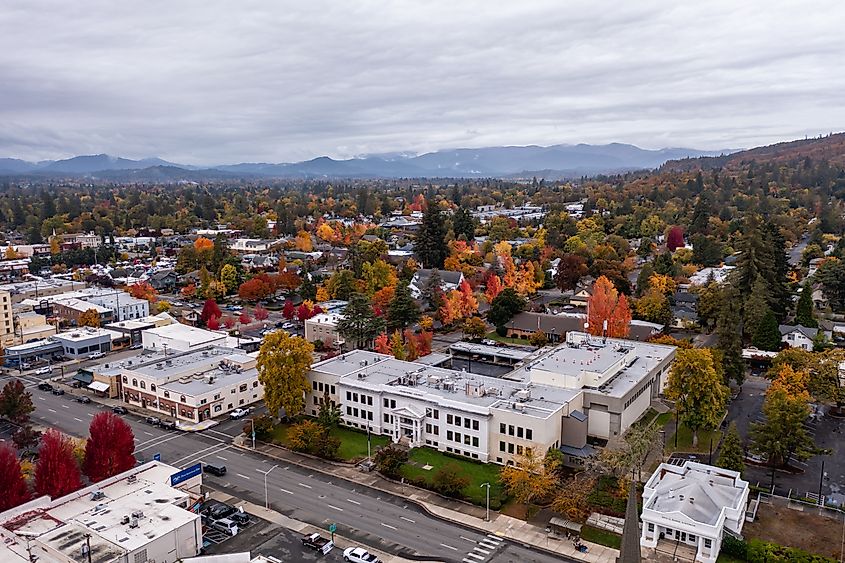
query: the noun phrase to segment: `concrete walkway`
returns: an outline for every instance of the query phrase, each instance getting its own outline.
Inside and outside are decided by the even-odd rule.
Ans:
[[[578,552],[568,540],[551,538],[543,528],[519,519],[491,511],[491,521],[485,521],[485,508],[471,504],[443,497],[436,493],[387,479],[375,472],[364,472],[348,464],[329,461],[297,453],[272,444],[258,443],[256,450],[266,456],[324,473],[408,499],[416,503],[429,513],[444,520],[500,536],[516,543],[588,562],[615,563],[619,554],[618,550],[584,541],[588,548],[587,554]],[[245,443],[244,436],[237,436],[234,441],[235,447],[252,452],[251,446]]]

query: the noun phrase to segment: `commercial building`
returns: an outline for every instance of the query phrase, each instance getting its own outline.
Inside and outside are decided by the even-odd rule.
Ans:
[[[312,343],[319,340],[326,344],[333,346],[339,346],[344,343],[343,339],[339,335],[337,331],[337,324],[344,317],[340,314],[336,313],[321,313],[305,321],[304,334],[306,340]]]
[[[107,382],[109,390],[116,384],[120,387],[123,400],[128,403],[190,423],[194,423],[225,414],[237,408],[252,404],[263,398],[263,386],[258,380],[256,365],[257,354],[245,354],[242,350],[217,346],[208,346],[203,348],[179,353],[159,351],[151,355],[146,353],[133,359],[117,363],[106,363],[92,369],[95,381]]]
[[[499,378],[434,367],[420,362],[405,362],[377,353],[358,350],[314,364],[309,374],[310,391],[306,399],[308,412],[316,415],[325,393],[340,406],[345,424],[389,436],[412,447],[426,446],[484,461],[509,464],[529,448],[541,455],[550,448],[561,448],[567,464],[577,466],[592,452],[586,437],[607,440],[622,433],[648,409],[652,400],[662,391],[675,351],[674,347],[611,339],[597,339],[582,333],[568,333],[566,344],[550,349],[543,349],[521,360],[514,370]]]
[[[556,315],[544,313],[523,312],[516,315],[505,325],[508,337],[529,340],[534,333],[539,331],[544,333],[548,342],[553,343],[563,342],[569,332],[583,332],[586,319],[586,315],[581,313],[564,313]],[[662,326],[657,324],[639,320],[632,320],[630,324],[628,339],[632,340],[645,341],[661,332]]]
[[[750,485],[741,479],[738,472],[689,461],[682,466],[662,463],[645,484],[643,498],[641,545],[646,548],[655,548],[673,553],[679,548],[690,546],[695,553],[695,561],[713,563],[717,560],[725,531],[739,536],[743,527]],[[664,549],[660,549],[660,544],[666,544]]]
[[[109,323],[114,319],[114,312],[109,308],[73,297],[60,297],[52,300],[53,314],[72,325],[78,325],[82,316],[86,314],[89,310],[93,310],[97,313],[100,326]]]
[[[128,345],[129,339],[121,333],[101,328],[81,327],[74,330],[53,335],[52,340],[61,343],[64,356],[75,359],[86,357],[91,354],[100,352],[105,353],[110,351],[114,348]]]
[[[18,314],[15,317],[16,328],[15,340],[19,343],[25,343],[50,337],[58,332],[56,326],[47,323],[46,317],[33,311]]]
[[[174,352],[179,351],[187,351],[206,347],[212,345],[224,346],[227,341],[227,334],[220,332],[211,331],[178,323],[145,330],[141,333],[143,348],[151,350],[161,350]]]
[[[0,290],[0,342],[4,347],[10,345],[14,340],[14,320],[12,308],[11,294],[8,291]]]
[[[6,563],[26,563],[33,561],[48,563],[75,563],[142,562],[171,563],[197,555],[202,547],[201,523],[197,508],[200,504],[202,472],[193,468],[187,472],[155,460],[60,498],[41,497],[0,514],[0,559]]]
[[[37,300],[65,293],[82,289],[86,287],[85,282],[80,282],[55,278],[47,278],[45,279],[35,279],[28,281],[11,283],[0,286],[0,291],[6,291],[10,292],[12,304],[15,305],[26,299],[32,299]]]

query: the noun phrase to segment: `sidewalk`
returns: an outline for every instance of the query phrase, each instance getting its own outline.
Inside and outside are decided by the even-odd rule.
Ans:
[[[258,443],[255,450],[269,457],[327,474],[411,500],[436,517],[464,526],[500,536],[519,544],[584,561],[600,563],[614,563],[619,554],[618,550],[587,542],[588,550],[586,554],[576,551],[570,541],[550,538],[544,529],[519,519],[491,511],[491,522],[484,521],[486,509],[465,502],[447,499],[433,492],[389,480],[374,472],[367,473],[347,464],[329,461],[300,454],[272,444]],[[234,446],[247,451],[254,451],[244,443],[244,436],[235,437]]]
[[[219,491],[214,491],[209,494],[212,499],[229,504],[236,507],[243,507],[244,511],[248,513],[303,535],[314,533],[319,533],[325,537],[329,537],[325,530],[288,517],[276,511],[237,498]],[[410,560],[383,552],[368,546],[367,550],[376,555],[385,563],[412,563]],[[360,545],[336,533],[334,537],[335,549],[342,551],[349,547],[359,547]],[[258,553],[252,553],[253,557]]]

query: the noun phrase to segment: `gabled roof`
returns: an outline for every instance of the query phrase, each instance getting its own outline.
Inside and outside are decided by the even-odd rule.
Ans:
[[[780,325],[779,329],[782,336],[795,332],[798,332],[810,339],[815,338],[818,332],[818,328],[813,328],[805,327],[801,325]]]
[[[460,284],[463,278],[463,272],[445,270],[437,270],[442,283],[456,285]],[[430,277],[433,270],[431,269],[420,269],[415,272],[414,276],[417,280],[419,285],[424,285]]]

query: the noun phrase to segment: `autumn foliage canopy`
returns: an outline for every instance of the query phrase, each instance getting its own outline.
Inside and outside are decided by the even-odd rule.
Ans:
[[[601,275],[596,281],[593,287],[592,294],[588,302],[588,332],[593,335],[600,336],[605,335],[604,330],[605,320],[607,324],[607,337],[616,338],[623,338],[628,337],[632,315],[625,295],[619,293],[609,279]]]
[[[131,429],[123,419],[110,412],[100,412],[93,418],[89,428],[90,436],[86,444],[83,470],[92,482],[97,482],[130,469],[135,466],[136,460],[133,454],[135,447],[134,435]]]
[[[43,435],[39,452],[39,456],[35,471],[35,492],[39,495],[47,495],[53,498],[64,496],[81,488],[82,484],[80,472],[74,453],[74,445],[71,438],[54,429],[50,429]]]

